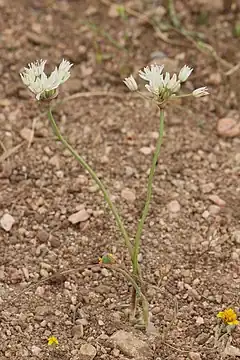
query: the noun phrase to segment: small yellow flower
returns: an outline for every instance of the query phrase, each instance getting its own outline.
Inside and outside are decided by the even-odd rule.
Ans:
[[[54,336],[50,336],[48,339],[48,345],[50,346],[54,345],[58,345],[58,339]]]
[[[109,253],[104,254],[101,258],[100,256],[98,260],[99,262],[99,264],[114,264],[116,261],[115,256],[114,258],[113,254]]]
[[[222,311],[217,314],[218,319],[219,318],[222,319],[223,322],[228,325],[238,325],[239,323],[239,321],[237,319],[237,315],[235,311],[231,308],[229,308]]]

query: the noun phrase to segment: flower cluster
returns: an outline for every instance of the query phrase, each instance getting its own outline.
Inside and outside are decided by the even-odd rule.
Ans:
[[[58,343],[59,343],[57,338],[54,336],[50,336],[48,339],[48,345],[50,346],[54,345],[58,345]]]
[[[116,262],[116,258],[112,255],[114,254],[109,253],[105,253],[102,257],[99,257],[99,264],[114,264]]]
[[[239,321],[237,319],[237,315],[235,311],[231,308],[227,308],[229,309],[225,309],[225,310],[218,313],[217,316],[219,318],[227,325],[238,325],[239,323]]]
[[[44,68],[47,61],[45,60],[36,61],[33,63],[28,64],[28,69],[26,66],[23,71],[20,75],[23,82],[29,89],[31,91],[36,95],[37,100],[51,99],[57,96],[57,90],[59,86],[67,80],[70,76],[70,69],[73,64],[68,61],[63,59],[59,66],[60,67],[55,67],[54,71],[48,76],[44,73]]]
[[[170,72],[163,73],[164,65],[159,65],[153,64],[139,71],[139,76],[144,80],[148,82],[145,86],[147,90],[151,93],[155,101],[160,105],[169,100],[175,97],[182,97],[177,95],[181,87],[181,84],[187,80],[191,73],[194,70],[186,65],[183,66],[178,75],[174,73],[171,77]],[[138,91],[138,86],[132,74],[130,77],[124,79],[123,83],[124,82],[128,88],[132,91]],[[206,87],[202,87],[194,90],[191,94],[187,94],[187,96],[201,97],[209,94]]]

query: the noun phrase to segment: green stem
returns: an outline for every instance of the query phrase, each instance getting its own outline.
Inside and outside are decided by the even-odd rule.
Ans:
[[[174,0],[168,0],[168,12],[172,23],[175,28],[179,29],[181,26],[181,24],[177,16],[175,8]]]
[[[148,302],[137,283],[134,279],[128,272],[128,271],[119,266],[111,264],[112,265],[105,264],[103,264],[101,265],[113,271],[114,270],[121,273],[132,285],[135,290],[136,294],[141,298],[142,303],[143,317],[144,323],[146,327],[147,328],[149,324],[149,307]]]
[[[95,182],[98,185],[104,196],[105,200],[110,208],[118,226],[122,234],[130,255],[132,260],[133,254],[133,250],[128,234],[120,217],[116,208],[112,202],[108,193],[103,184],[94,171],[86,162],[72,147],[61,134],[52,114],[51,108],[49,108],[48,113],[48,117],[52,126],[55,135],[56,135],[59,140],[64,146],[82,166],[89,174]]]
[[[133,273],[137,276],[139,264],[138,263],[138,257],[140,246],[140,241],[144,223],[148,214],[151,200],[152,192],[153,179],[161,147],[163,138],[164,126],[164,113],[163,109],[160,109],[160,117],[159,134],[156,146],[156,149],[153,158],[150,172],[148,181],[147,194],[145,205],[142,214],[142,216],[138,224],[137,230],[135,238],[133,254]]]

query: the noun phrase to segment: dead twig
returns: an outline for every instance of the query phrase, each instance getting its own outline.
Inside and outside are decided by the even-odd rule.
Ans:
[[[240,69],[240,62],[234,66],[226,72],[225,73],[226,76],[230,76],[238,70]]]
[[[25,143],[20,143],[22,144],[19,144],[16,146],[8,150],[4,151],[4,152],[0,157],[0,163],[4,161],[16,152],[18,151],[18,149]],[[3,147],[3,144],[0,145]]]
[[[35,128],[38,118],[34,118],[32,124],[31,134],[29,139],[28,142],[28,148],[30,148],[32,143],[34,139],[34,136]]]

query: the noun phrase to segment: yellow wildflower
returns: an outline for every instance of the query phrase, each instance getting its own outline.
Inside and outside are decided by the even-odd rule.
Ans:
[[[54,345],[58,345],[58,339],[54,336],[50,336],[48,339],[48,345],[50,346]]]
[[[99,262],[99,264],[114,264],[116,261],[115,256],[114,258],[113,254],[109,253],[104,254],[101,258],[100,256],[98,260]]]
[[[217,314],[218,319],[219,318],[222,319],[223,322],[228,325],[238,325],[239,323],[239,321],[237,319],[237,315],[235,311],[231,308],[229,308],[222,311]]]

